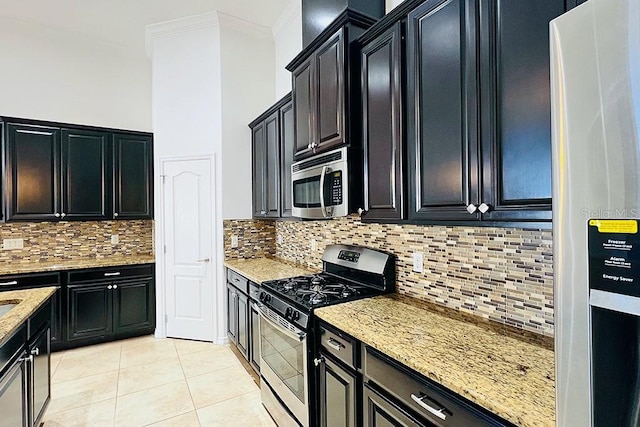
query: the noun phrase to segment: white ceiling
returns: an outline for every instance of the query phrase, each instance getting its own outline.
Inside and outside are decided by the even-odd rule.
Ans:
[[[144,51],[146,25],[213,11],[219,11],[265,27],[271,27],[291,0],[0,0],[0,14],[6,17],[39,24],[56,29],[80,34],[115,44],[142,55]]]

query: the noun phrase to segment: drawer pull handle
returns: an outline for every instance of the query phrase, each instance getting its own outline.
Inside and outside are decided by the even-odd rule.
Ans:
[[[0,286],[6,286],[17,285],[18,283],[18,282],[14,280],[15,281],[3,282],[5,283],[0,283]]]
[[[121,273],[119,272],[112,272],[110,273],[104,273],[104,275],[105,277],[120,276]]]
[[[330,337],[327,341],[327,345],[337,351],[341,351],[345,346],[339,342],[331,338]]]
[[[417,396],[415,394],[411,394],[411,398],[423,408],[440,419],[445,420],[447,415],[445,414],[446,408],[444,407],[437,409],[434,408],[425,403],[423,400],[428,397],[427,395]]]

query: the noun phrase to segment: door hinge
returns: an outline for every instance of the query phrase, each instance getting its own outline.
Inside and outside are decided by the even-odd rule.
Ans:
[[[163,250],[166,255],[167,251],[167,246],[165,245],[164,244],[163,249]]]
[[[168,323],[169,319],[169,318],[168,314],[165,314],[165,323]]]
[[[160,175],[160,176],[162,179],[162,184],[165,184],[166,180],[166,175]]]

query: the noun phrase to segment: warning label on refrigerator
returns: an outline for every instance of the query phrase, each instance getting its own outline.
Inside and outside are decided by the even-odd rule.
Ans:
[[[619,220],[589,219],[588,224],[588,240],[590,288],[636,296],[640,296],[640,237],[637,220]]]

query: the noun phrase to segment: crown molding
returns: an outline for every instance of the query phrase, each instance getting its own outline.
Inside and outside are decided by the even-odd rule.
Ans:
[[[153,47],[155,39],[171,35],[195,30],[199,29],[215,27],[219,28],[219,13],[214,11],[188,17],[176,19],[159,23],[147,25],[145,29],[145,33],[146,51],[149,58],[153,58]]]
[[[291,0],[287,6],[280,15],[272,27],[273,38],[277,39],[282,32],[291,24],[295,22],[298,18],[301,23],[302,8],[301,10],[301,0]],[[302,34],[302,28],[299,28],[300,34]]]

